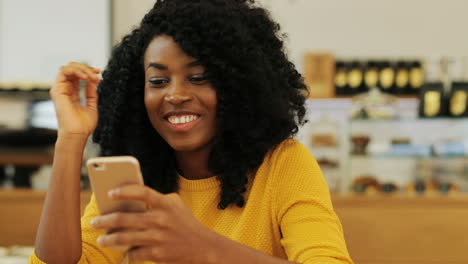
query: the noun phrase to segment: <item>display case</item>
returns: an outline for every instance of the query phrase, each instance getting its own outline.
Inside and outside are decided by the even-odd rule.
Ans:
[[[355,103],[352,99],[310,99],[307,104],[309,121],[300,131],[297,137],[302,143],[308,147],[321,166],[324,175],[333,193],[372,193],[379,192],[389,194],[448,194],[468,191],[468,118],[418,118],[417,113],[418,103],[417,99],[400,99],[395,100],[392,111],[393,115],[380,118],[364,118],[354,115]],[[312,142],[318,131],[324,131],[338,139],[336,144],[325,149]],[[333,171],[329,169],[330,156],[338,161]],[[335,127],[335,132],[330,132],[330,127]]]

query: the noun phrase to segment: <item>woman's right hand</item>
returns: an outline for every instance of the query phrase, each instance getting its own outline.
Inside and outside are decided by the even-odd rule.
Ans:
[[[58,121],[58,135],[88,138],[91,133],[96,129],[98,117],[97,106],[98,97],[97,92],[97,85],[100,81],[98,74],[100,70],[80,63],[72,62],[67,65],[61,67],[59,73],[53,86],[50,91],[50,95],[54,103],[56,114]],[[80,80],[87,80],[85,95],[86,93],[86,105],[80,104],[79,87]]]

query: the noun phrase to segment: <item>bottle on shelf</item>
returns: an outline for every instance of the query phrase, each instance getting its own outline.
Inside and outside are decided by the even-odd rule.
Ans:
[[[444,93],[443,84],[440,82],[435,82],[431,83],[426,83],[422,89],[419,100],[419,117],[430,118],[440,117],[444,116],[444,110],[446,107],[444,97]]]
[[[444,116],[448,116],[450,112],[450,97],[452,90],[453,80],[454,82],[453,68],[455,60],[451,57],[445,56],[440,59],[439,63],[439,67],[440,79],[442,83],[443,91],[442,95],[443,105],[443,112]]]
[[[395,70],[393,66],[390,62],[391,61],[383,61],[380,63],[379,80],[379,85],[381,90],[386,93],[393,93],[394,88],[395,76]]]
[[[468,117],[468,82],[454,82],[449,96],[448,105],[448,114],[452,117]]]
[[[348,94],[352,95],[356,95],[362,91],[363,81],[363,70],[360,62],[356,60],[350,63],[350,65],[349,70],[347,74]]]
[[[410,68],[406,61],[399,60],[401,61],[397,61],[396,65],[395,86],[395,91],[394,89],[395,94],[402,95],[408,94],[409,86],[409,70]]]
[[[347,72],[348,70],[345,62],[343,61],[336,61],[335,70],[334,82],[335,84],[335,94],[339,96],[346,95],[347,89]]]
[[[376,61],[372,61],[372,60],[367,62],[367,64],[366,68],[364,72],[364,92],[366,92],[378,86],[379,74],[378,64]]]
[[[424,84],[424,72],[421,61],[413,61],[408,64],[410,64],[409,69],[409,93],[412,94],[417,95],[421,92],[420,91]]]

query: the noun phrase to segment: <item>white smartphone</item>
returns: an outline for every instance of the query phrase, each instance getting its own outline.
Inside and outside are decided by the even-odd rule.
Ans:
[[[144,184],[138,160],[131,156],[113,156],[111,157],[100,157],[92,158],[87,161],[87,165],[88,173],[93,191],[95,196],[97,205],[101,215],[118,211],[123,212],[142,212],[146,210],[146,205],[143,201],[127,200],[113,200],[108,197],[108,193],[110,190],[126,184]]]

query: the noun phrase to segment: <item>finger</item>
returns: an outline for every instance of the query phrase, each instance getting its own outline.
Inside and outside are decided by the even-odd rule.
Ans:
[[[73,81],[77,79],[84,79],[84,80],[88,79],[88,75],[80,69],[75,67],[69,66],[61,66],[59,74],[57,78],[57,82],[60,82]]]
[[[98,245],[102,247],[130,246],[142,246],[153,245],[160,242],[158,238],[158,233],[154,230],[148,230],[131,230],[119,231],[104,235],[99,237],[97,240]]]
[[[109,197],[112,199],[135,200],[139,200],[145,202],[151,208],[156,208],[164,203],[164,199],[165,199],[164,195],[144,185],[136,184],[129,184],[131,185],[126,185],[113,189],[109,191]]]
[[[129,259],[133,262],[134,261],[146,261],[150,260],[152,261],[163,262],[164,260],[163,252],[156,247],[147,246],[145,247],[136,247],[129,250],[127,254]]]
[[[87,79],[87,75],[86,75],[79,70],[75,68],[68,66],[62,66],[56,79],[55,83],[49,92],[52,99],[56,96],[60,94],[65,94],[69,96],[78,96],[78,87],[79,81],[83,79]]]
[[[98,98],[97,87],[97,83],[95,82],[88,81],[86,85],[86,104],[89,108],[93,109],[97,109]]]
[[[98,229],[106,229],[104,230],[113,229],[139,229],[148,228],[152,226],[147,216],[146,218],[144,213],[132,213],[116,212],[112,213],[95,217],[90,223],[93,228]]]
[[[68,64],[73,67],[75,67],[80,69],[85,73],[86,73],[91,80],[95,80],[95,81],[99,80],[99,76],[96,74],[99,72],[95,72],[94,68],[91,67],[87,65],[75,62],[72,62]]]

